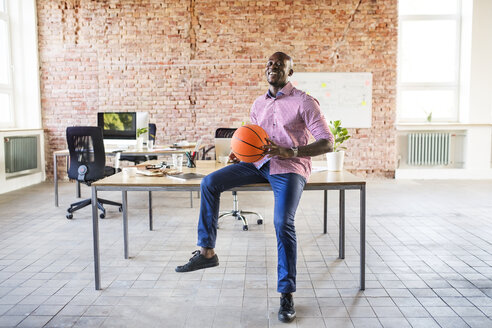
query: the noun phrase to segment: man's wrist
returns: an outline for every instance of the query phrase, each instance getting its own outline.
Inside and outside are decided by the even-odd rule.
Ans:
[[[291,156],[293,157],[297,157],[298,155],[298,147],[293,147],[289,148],[291,149],[293,155]]]

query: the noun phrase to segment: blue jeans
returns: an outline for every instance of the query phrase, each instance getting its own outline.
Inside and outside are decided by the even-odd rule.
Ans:
[[[268,161],[259,170],[251,163],[241,162],[237,164],[227,166],[206,176],[201,183],[201,202],[198,229],[198,246],[206,248],[215,248],[220,200],[220,196],[223,191],[242,185],[269,182],[273,190],[275,202],[274,209],[274,224],[277,238],[278,256],[278,283],[277,290],[281,293],[288,293],[296,291],[296,269],[297,247],[294,220],[296,211],[306,182],[303,176],[293,173],[270,175],[270,166]]]

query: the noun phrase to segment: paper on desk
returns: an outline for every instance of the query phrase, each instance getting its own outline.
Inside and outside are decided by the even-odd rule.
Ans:
[[[171,147],[168,147],[164,148],[156,148],[152,149],[155,151],[174,151],[178,149],[176,148]]]
[[[149,176],[160,177],[164,176],[164,172],[162,172],[158,170],[137,170],[137,172],[136,173],[140,175]]]
[[[187,141],[179,141],[181,142],[177,142],[173,144],[173,146],[178,147],[186,147],[190,146],[190,143]]]
[[[322,171],[326,171],[327,169],[327,167],[319,166],[313,166],[312,169],[312,173],[320,172]]]

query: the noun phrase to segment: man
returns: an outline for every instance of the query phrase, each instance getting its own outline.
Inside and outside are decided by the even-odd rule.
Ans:
[[[198,227],[198,245],[201,249],[193,252],[194,256],[185,265],[176,267],[176,272],[186,272],[220,265],[214,250],[216,238],[220,195],[223,191],[246,184],[270,182],[275,200],[274,211],[274,223],[276,232],[278,249],[278,291],[281,295],[278,317],[281,322],[291,322],[296,316],[292,294],[296,289],[296,261],[297,255],[294,216],[304,187],[311,172],[311,161],[310,157],[333,151],[334,139],[315,99],[303,92],[294,88],[288,80],[293,73],[293,60],[283,52],[276,52],[268,60],[265,70],[266,77],[270,86],[267,93],[257,98],[251,109],[251,123],[261,126],[270,136],[269,145],[264,146],[266,157],[255,163],[241,162],[235,165],[230,165],[205,177],[201,184],[201,203]],[[308,145],[309,132],[315,137],[316,141]]]

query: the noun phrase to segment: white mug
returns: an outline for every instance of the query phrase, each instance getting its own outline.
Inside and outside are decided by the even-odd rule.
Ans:
[[[136,176],[137,168],[135,167],[124,167],[123,169],[122,167],[123,176],[129,177],[133,177]]]

